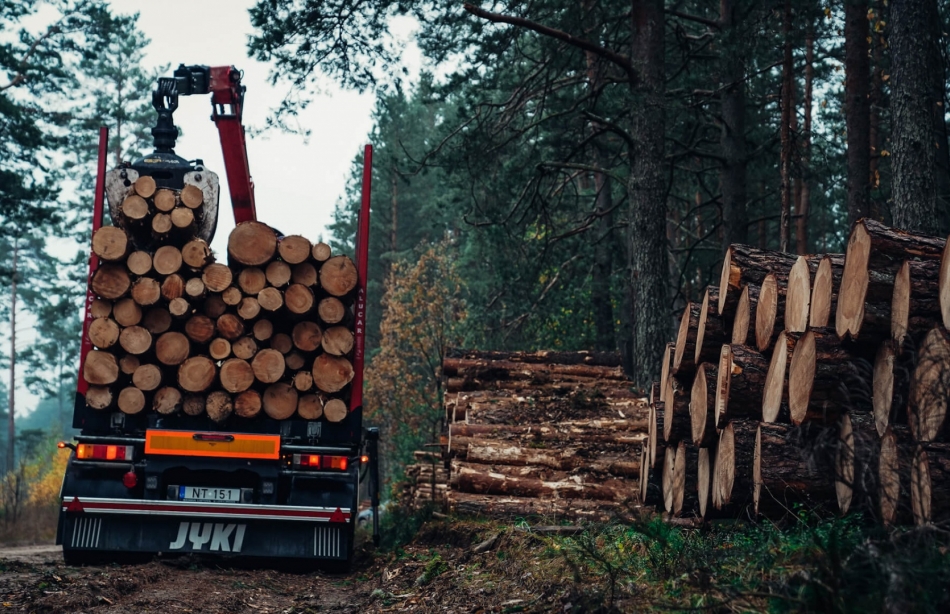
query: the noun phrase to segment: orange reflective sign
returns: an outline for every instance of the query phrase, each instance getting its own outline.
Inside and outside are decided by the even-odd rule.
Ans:
[[[231,458],[278,459],[280,451],[280,435],[272,435],[204,433],[188,431],[147,430],[145,454]]]

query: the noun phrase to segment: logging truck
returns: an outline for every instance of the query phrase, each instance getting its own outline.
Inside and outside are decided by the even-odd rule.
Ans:
[[[89,276],[73,427],[81,434],[59,446],[71,450],[62,488],[57,538],[67,563],[78,564],[165,553],[308,560],[325,566],[346,567],[351,557],[362,481],[374,508],[378,507],[377,430],[362,426],[362,383],[372,147],[366,147],[355,259],[331,255],[328,245],[280,233],[258,221],[241,117],[245,88],[235,67],[180,66],[170,77],[160,78],[152,100],[157,113],[153,153],[106,172],[108,129],[100,129]],[[172,118],[180,95],[211,94],[212,118],[219,131],[236,225],[228,241],[228,264],[216,263],[209,247],[217,225],[218,177],[200,160],[187,161],[173,152],[178,132]],[[112,224],[103,222],[106,198]],[[378,542],[379,526],[374,519],[373,536]]]

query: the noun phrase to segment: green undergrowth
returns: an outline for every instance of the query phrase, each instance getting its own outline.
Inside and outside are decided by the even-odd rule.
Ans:
[[[628,524],[612,524],[595,527],[577,535],[544,538],[543,557],[563,560],[578,590],[604,611],[627,611],[630,607],[668,611],[749,612],[878,612],[882,611],[921,612],[945,612],[950,610],[950,533],[935,528],[889,531],[864,523],[860,516],[810,523],[799,521],[784,527],[731,523],[698,530],[672,527],[658,519]]]

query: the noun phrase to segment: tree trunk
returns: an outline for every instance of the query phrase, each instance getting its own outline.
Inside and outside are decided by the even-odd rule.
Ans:
[[[801,188],[797,205],[796,236],[798,254],[805,254],[809,252],[808,239],[808,219],[810,208],[810,198],[811,176],[810,172],[813,90],[814,64],[814,33],[810,27],[805,39],[805,63],[804,102],[803,106],[804,114],[801,153]]]
[[[870,216],[870,150],[869,45],[868,8],[867,0],[845,0],[845,82],[847,149],[847,185],[848,221],[850,226],[859,219]]]
[[[723,40],[723,48],[731,51],[720,53],[720,96],[722,127],[720,133],[720,148],[722,158],[720,164],[720,181],[722,196],[723,246],[748,242],[748,217],[746,209],[746,170],[747,160],[745,142],[745,118],[746,112],[745,89],[745,55],[742,49],[742,33],[739,27],[733,0],[720,0],[720,36]]]
[[[632,143],[630,152],[631,166],[628,182],[629,216],[627,253],[631,277],[628,289],[635,314],[631,378],[642,387],[646,387],[656,376],[655,370],[664,348],[669,329],[668,301],[666,275],[668,268],[667,248],[664,231],[667,217],[664,143],[665,135],[665,79],[664,48],[665,42],[664,3],[660,0],[645,0],[632,3],[632,34],[631,62],[639,78],[631,84],[630,102]]]
[[[933,137],[934,111],[937,101],[933,99],[933,75],[940,72],[934,64],[937,55],[932,48],[933,42],[931,18],[936,14],[936,0],[895,0],[890,3],[889,46],[891,53],[891,94],[893,152],[892,159],[893,193],[893,217],[896,227],[931,234],[941,234],[941,212],[937,210],[935,175],[935,145]]]
[[[6,472],[12,472],[16,469],[15,464],[15,448],[16,440],[15,422],[16,360],[16,321],[18,266],[18,238],[14,237],[11,272],[10,346],[7,436]],[[113,368],[116,359],[110,355],[101,352],[97,353],[93,350],[88,353],[84,367],[84,377],[87,383],[104,385],[113,383],[118,375],[117,365]],[[90,358],[93,354],[97,354],[97,361],[102,365],[90,364]],[[105,354],[100,360],[99,354]],[[104,356],[110,356],[111,361]]]
[[[791,0],[785,0],[783,23],[784,50],[782,75],[780,132],[781,150],[780,169],[781,173],[781,208],[780,231],[780,251],[787,252],[789,248],[790,220],[791,215],[792,155],[791,114],[795,111],[792,107],[794,82],[793,75],[793,60],[791,31],[792,25],[792,17]]]

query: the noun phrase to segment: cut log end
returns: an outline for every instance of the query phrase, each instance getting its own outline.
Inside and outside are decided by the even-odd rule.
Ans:
[[[313,394],[306,394],[299,397],[298,401],[297,412],[300,417],[306,420],[316,420],[323,416],[324,406],[320,396]]]
[[[209,418],[215,422],[220,423],[224,422],[233,413],[233,402],[231,397],[227,392],[221,391],[213,391],[207,397],[205,403],[205,410]]]
[[[251,266],[259,266],[267,263],[274,258],[277,248],[277,236],[273,229],[263,223],[254,221],[248,221],[238,224],[229,236],[228,245],[228,255],[240,264]]]
[[[202,356],[195,356],[187,359],[179,365],[178,376],[179,384],[183,390],[190,392],[202,392],[208,389],[214,381],[217,374],[217,369],[214,362],[210,358]]]
[[[738,345],[744,345],[747,343],[749,328],[752,320],[751,301],[749,287],[745,286],[741,291],[736,308],[733,324],[731,343]]]
[[[837,334],[842,339],[849,335],[857,337],[864,317],[865,301],[869,280],[868,269],[870,257],[871,237],[863,224],[857,223],[851,233],[846,251],[845,262],[838,294],[835,326]]]
[[[813,327],[827,327],[830,320],[832,306],[833,290],[833,268],[831,258],[824,256],[818,265],[812,288],[810,302],[809,325]]]
[[[910,261],[904,261],[895,276],[894,281],[890,316],[891,322],[891,338],[901,343],[907,335],[910,315],[911,283],[910,268]]]
[[[278,244],[278,251],[282,260],[289,264],[298,264],[302,263],[311,257],[312,247],[309,240],[299,235],[292,235],[281,238]]]
[[[234,414],[242,418],[253,418],[259,414],[262,408],[262,397],[256,390],[247,390],[237,395],[234,399]]]
[[[154,177],[142,175],[134,182],[133,186],[135,193],[144,198],[150,198],[155,194],[157,186]]]
[[[788,375],[788,401],[792,424],[800,425],[804,420],[807,414],[815,379],[817,360],[815,337],[814,332],[810,331],[802,336],[796,344],[793,353]],[[784,352],[785,347],[776,347],[776,353]]]
[[[182,409],[183,400],[181,392],[177,388],[168,386],[160,389],[155,393],[152,406],[154,411],[163,415],[170,415],[176,413]]]
[[[755,312],[755,338],[757,347],[760,352],[770,350],[778,312],[779,293],[777,280],[775,275],[770,273],[764,279],[760,288],[758,301]]]
[[[886,342],[881,345],[876,354],[873,370],[872,389],[872,403],[875,426],[879,435],[883,435],[890,422],[895,381],[894,374],[896,355],[894,344],[890,342]]]
[[[139,389],[133,386],[129,386],[120,391],[117,403],[118,407],[123,413],[132,415],[140,413],[145,407],[146,400],[143,392]]]
[[[182,189],[179,196],[182,204],[189,209],[196,209],[202,205],[204,201],[204,196],[202,190],[193,184],[187,184]]]
[[[344,255],[329,258],[320,268],[319,273],[320,285],[329,295],[339,297],[346,296],[356,288],[358,276],[355,264],[350,258]]]
[[[808,259],[804,256],[799,256],[795,263],[789,272],[786,293],[785,311],[784,316],[785,330],[792,332],[804,332],[808,327],[811,286],[811,278],[808,263]]]
[[[764,422],[774,422],[778,419],[785,389],[786,370],[788,357],[785,335],[783,331],[777,340],[767,374],[763,393],[762,412],[762,418]]]
[[[328,393],[335,393],[340,391],[351,382],[354,376],[353,366],[346,358],[322,354],[315,359],[312,371],[314,383],[321,391]]]
[[[127,233],[123,229],[113,226],[103,226],[94,233],[92,240],[92,246],[93,252],[103,260],[108,261],[118,261],[124,258],[128,252],[129,246],[129,241]]]
[[[854,491],[853,487],[856,475],[855,466],[855,444],[852,424],[850,416],[846,414],[841,419],[839,430],[839,436],[835,453],[835,492],[839,510],[841,514],[846,514],[851,506]]]
[[[297,409],[298,401],[298,393],[291,385],[284,383],[275,383],[267,387],[263,395],[263,408],[265,413],[271,418],[277,420],[283,420],[292,416]]]

